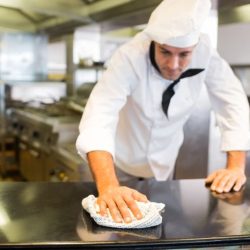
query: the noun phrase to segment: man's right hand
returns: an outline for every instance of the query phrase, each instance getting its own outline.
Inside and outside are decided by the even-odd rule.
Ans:
[[[133,189],[129,188],[125,186],[111,186],[99,192],[99,196],[97,202],[100,208],[100,214],[103,216],[107,216],[108,211],[106,210],[108,209],[114,221],[120,223],[123,221],[126,223],[130,223],[132,221],[131,212],[137,219],[141,219],[143,217],[135,201],[147,202],[148,201],[147,197],[143,194]]]
[[[135,190],[124,186],[120,186],[119,182],[116,176],[114,168],[114,164],[112,155],[108,152],[104,151],[92,151],[87,154],[88,159],[94,179],[95,179],[99,195],[97,202],[100,208],[100,214],[103,216],[107,215],[108,211],[107,210],[108,208],[112,217],[115,222],[122,222],[131,223],[132,219],[131,215],[133,214],[137,219],[141,219],[142,215],[136,203],[138,201],[146,202],[148,201],[146,196]]]

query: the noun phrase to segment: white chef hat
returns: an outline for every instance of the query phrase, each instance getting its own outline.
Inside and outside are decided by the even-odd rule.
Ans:
[[[163,0],[159,6],[155,9],[151,15],[148,23],[144,31],[150,38],[152,40],[157,42],[161,44],[166,44],[175,47],[180,47],[180,48],[193,46],[198,43],[199,38],[202,25],[208,16],[211,6],[211,0]]]

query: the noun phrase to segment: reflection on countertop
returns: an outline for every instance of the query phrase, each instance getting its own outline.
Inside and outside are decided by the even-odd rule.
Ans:
[[[124,230],[101,227],[97,225],[81,207],[81,200],[88,195],[97,193],[94,183],[51,183],[0,183],[0,216],[1,220],[0,229],[0,248],[6,244],[10,247],[26,247],[34,248],[38,247],[63,249],[65,247],[72,249],[77,246],[82,249],[88,249],[92,247],[106,249],[125,247],[147,249],[180,248],[244,245],[250,244],[249,232],[250,228],[250,179],[241,191],[222,195],[211,193],[209,189],[204,186],[204,179],[159,182],[152,179],[143,181],[131,181],[124,184],[133,187],[146,194],[151,201],[162,202],[166,204],[162,225],[146,229],[132,230]],[[32,225],[32,231],[27,229]]]

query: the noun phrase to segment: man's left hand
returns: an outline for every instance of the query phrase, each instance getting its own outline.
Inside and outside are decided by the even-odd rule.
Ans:
[[[211,187],[211,190],[219,193],[228,192],[232,190],[235,191],[239,191],[246,181],[246,176],[243,169],[241,168],[234,168],[232,169],[224,169],[218,170],[209,175],[205,181],[207,184],[211,184],[210,189]]]

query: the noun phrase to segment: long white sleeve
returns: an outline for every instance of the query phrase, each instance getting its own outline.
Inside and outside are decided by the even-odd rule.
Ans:
[[[232,71],[228,63],[223,60],[218,54],[218,53],[214,51],[211,57],[205,80],[213,108],[215,112],[217,121],[222,135],[221,140],[221,151],[241,150],[245,151],[250,149],[249,122],[250,121],[249,114],[249,105],[245,94],[241,84]]]
[[[83,114],[79,127],[80,133],[76,143],[77,148],[80,155],[85,158],[87,152],[95,150],[103,150],[111,153],[114,158],[115,152],[115,136],[116,128],[119,116],[119,112],[126,102],[127,98],[131,91],[133,86],[136,82],[136,76],[130,63],[123,53],[122,49],[120,49],[112,57],[107,69],[104,73],[103,76],[94,88],[91,94]]]

